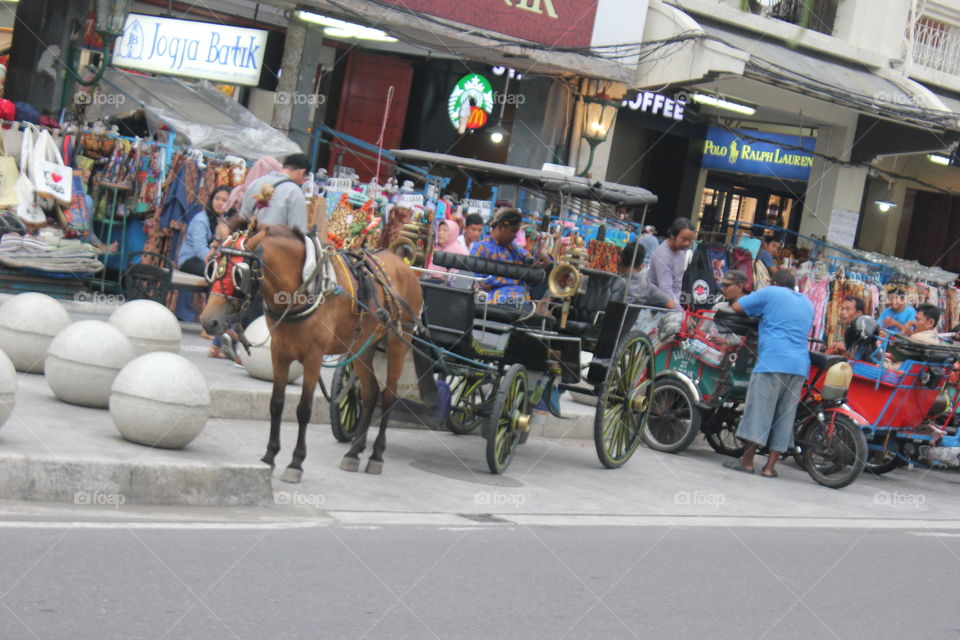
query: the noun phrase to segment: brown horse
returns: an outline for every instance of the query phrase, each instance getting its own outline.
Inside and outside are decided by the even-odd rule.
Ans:
[[[290,363],[295,360],[304,365],[302,394],[296,412],[299,427],[298,438],[291,463],[279,479],[286,482],[300,482],[306,450],[305,436],[325,354],[355,354],[362,351],[352,364],[360,382],[363,409],[351,447],[341,462],[341,469],[357,472],[378,394],[382,402],[382,423],[365,471],[381,474],[388,416],[397,399],[397,384],[422,304],[422,293],[417,275],[397,256],[388,252],[371,253],[368,263],[374,276],[376,290],[368,300],[357,300],[358,284],[347,268],[346,261],[328,248],[321,252],[317,273],[320,290],[308,294],[302,276],[307,240],[299,231],[280,225],[257,227],[256,222],[243,234],[234,235],[221,249],[207,274],[213,286],[200,320],[205,331],[216,336],[234,325],[259,288],[270,333],[274,381],[270,405],[271,425],[268,446],[262,461],[272,466],[280,447],[280,427]],[[372,364],[376,344],[385,339],[387,357],[387,381],[381,394]],[[369,308],[379,303],[380,311]]]

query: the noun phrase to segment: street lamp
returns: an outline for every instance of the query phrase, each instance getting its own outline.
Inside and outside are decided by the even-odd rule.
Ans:
[[[96,18],[95,29],[103,41],[103,51],[97,72],[94,78],[88,81],[83,79],[78,72],[74,73],[75,81],[84,86],[91,86],[97,84],[102,78],[110,62],[115,41],[122,35],[127,16],[130,10],[133,0],[96,0]]]
[[[586,176],[592,165],[596,148],[606,140],[622,101],[614,100],[604,92],[591,96],[583,96],[583,107],[582,136],[589,145],[589,155],[586,167],[577,176]]]

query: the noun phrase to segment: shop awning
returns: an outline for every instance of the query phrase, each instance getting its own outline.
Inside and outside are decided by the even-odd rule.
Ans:
[[[238,103],[230,99],[205,80],[190,82],[170,77],[150,76],[111,68],[105,73],[101,87],[102,97],[87,108],[86,117],[90,120],[124,117],[139,109],[144,111],[151,134],[166,125],[177,134],[176,142],[191,146],[254,160],[266,155],[280,157],[303,150],[278,130],[263,122]]]
[[[608,204],[627,207],[650,205],[657,203],[657,197],[646,189],[630,186],[526,168],[437,153],[415,150],[390,150],[398,160],[418,164],[423,164],[452,167],[462,171],[481,183],[487,182],[501,184],[529,185],[545,192],[562,193],[585,199],[594,200]]]
[[[808,50],[800,49],[762,35],[748,32],[698,18],[698,22],[709,38],[749,54],[744,76],[817,98],[845,106],[860,112],[890,118],[923,127],[933,126],[949,130],[956,127],[960,112],[945,111],[926,107],[919,85],[913,88],[908,79],[895,83],[864,66],[850,63]]]
[[[539,74],[571,74],[579,76],[605,79],[633,85],[636,79],[636,68],[622,60],[605,58],[589,54],[584,48],[565,49],[561,41],[557,47],[548,47],[476,26],[406,8],[406,3],[397,1],[343,0],[301,0],[295,6],[317,13],[382,29],[403,42],[420,48],[425,56],[436,52],[442,55],[515,68],[523,73],[532,72]],[[483,14],[482,2],[464,3],[448,0],[448,5],[463,8],[455,13]],[[582,11],[563,23],[564,29],[570,32],[585,18]],[[512,5],[519,9],[520,2],[513,3],[494,0],[488,3],[493,12]],[[528,11],[516,11],[516,21],[530,19],[530,6],[543,7],[539,1],[526,7]],[[578,4],[568,3],[566,8],[575,11],[590,4],[582,1]]]

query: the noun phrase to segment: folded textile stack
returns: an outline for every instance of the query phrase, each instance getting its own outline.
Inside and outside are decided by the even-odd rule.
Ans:
[[[92,246],[77,240],[55,239],[45,241],[35,236],[6,233],[0,239],[0,264],[7,267],[26,268],[50,272],[86,274],[96,273],[102,270],[103,264],[98,258],[101,252]]]

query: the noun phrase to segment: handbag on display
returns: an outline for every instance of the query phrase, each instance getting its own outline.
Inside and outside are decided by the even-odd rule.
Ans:
[[[47,129],[43,129],[40,133],[35,144],[31,158],[32,163],[32,176],[37,195],[51,197],[59,203],[67,206],[71,205],[73,180],[73,169],[64,164],[60,150]]]
[[[46,217],[39,205],[36,191],[30,175],[31,159],[34,143],[32,130],[28,128],[24,130],[21,144],[19,177],[15,183],[18,200],[17,207],[17,217],[26,224],[36,225],[46,222]]]
[[[14,207],[18,205],[19,201],[17,190],[17,182],[19,178],[19,170],[16,162],[14,158],[8,155],[2,137],[0,137],[0,207]]]

